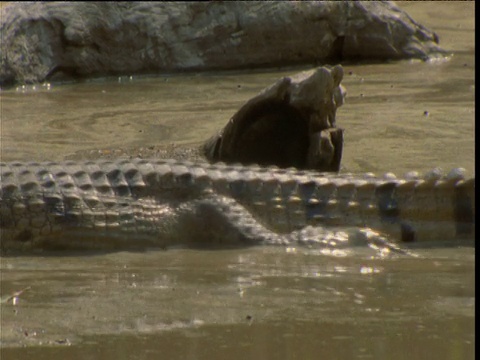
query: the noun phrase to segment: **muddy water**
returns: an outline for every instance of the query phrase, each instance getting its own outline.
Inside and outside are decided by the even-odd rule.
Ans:
[[[418,250],[422,258],[373,259],[356,249],[335,258],[310,249],[257,248],[218,251],[178,249],[143,253],[83,254],[10,258],[1,258],[1,359],[126,358],[209,359],[306,359],[310,358],[343,359],[361,358],[384,359],[469,359],[474,357],[474,247],[451,247]],[[281,76],[294,73],[299,69],[281,71],[110,79],[86,83],[19,88],[1,92],[1,161],[98,157],[116,154],[155,154],[167,144],[196,145],[222,126],[242,103]],[[454,54],[449,61],[432,63],[403,62],[369,65],[344,63],[347,104],[337,112],[337,123],[346,129],[343,170],[403,173],[409,170],[425,171],[437,165],[443,168],[465,167],[471,175],[474,171],[474,2],[399,2],[413,17],[439,34],[442,46]],[[5,296],[24,289],[23,293],[9,299]]]

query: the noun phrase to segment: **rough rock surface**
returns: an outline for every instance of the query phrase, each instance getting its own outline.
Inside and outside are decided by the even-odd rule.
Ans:
[[[300,64],[315,64],[360,58],[376,60],[408,58],[428,58],[445,52],[438,47],[437,35],[416,22],[390,1],[238,2],[211,1],[169,3],[149,2],[23,2],[4,5],[0,11],[1,54],[0,85],[41,82],[45,80],[120,74],[127,75],[162,72],[231,69]]]
[[[344,103],[346,92],[344,87],[340,84],[343,78],[343,68],[339,65],[332,67],[323,67],[282,78],[243,105],[220,132],[207,141],[204,146],[204,154],[210,161],[239,162],[245,164],[276,165],[280,167],[295,167],[301,169],[313,169],[321,171],[339,171],[343,144],[343,130],[335,127],[336,110]]]

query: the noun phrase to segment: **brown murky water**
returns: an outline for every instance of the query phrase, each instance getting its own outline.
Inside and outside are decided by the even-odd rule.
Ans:
[[[313,250],[257,247],[232,250],[196,250],[180,249],[142,253],[82,254],[9,258],[1,258],[1,359],[144,359],[148,358],[183,359],[354,359],[474,359],[475,248],[455,247],[417,250],[423,258],[372,259],[357,249],[339,257],[327,256]],[[120,79],[79,84],[1,91],[1,160],[60,159],[111,155],[114,148],[133,155],[140,152],[154,155],[163,144],[197,144],[222,126],[242,103],[282,75],[295,73],[299,69],[267,72],[191,75],[168,77]],[[436,63],[404,62],[369,65],[344,65],[347,102],[338,112],[337,123],[346,129],[343,165],[346,170],[402,173],[409,170],[425,171],[437,166],[447,169],[461,166],[474,174],[474,71],[474,2],[399,2],[415,19],[439,33],[441,45],[455,53],[449,61]],[[8,295],[24,289],[23,293],[7,300]]]

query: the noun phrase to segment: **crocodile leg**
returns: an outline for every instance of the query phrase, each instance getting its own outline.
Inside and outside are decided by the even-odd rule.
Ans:
[[[338,250],[358,246],[367,246],[374,250],[376,255],[384,256],[390,253],[394,253],[414,256],[414,254],[400,247],[386,237],[368,228],[348,227],[335,228],[319,226],[307,226],[302,229],[284,233],[274,232],[260,222],[246,208],[236,201],[230,198],[221,196],[213,196],[197,202],[195,212],[189,212],[180,223],[187,229],[190,237],[193,229],[196,239],[201,239],[208,244],[228,244],[233,245],[238,244],[249,245],[260,244],[264,245],[309,246],[316,248]],[[185,220],[193,215],[195,219]]]

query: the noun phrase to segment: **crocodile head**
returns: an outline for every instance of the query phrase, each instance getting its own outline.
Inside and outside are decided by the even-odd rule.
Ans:
[[[211,161],[239,162],[245,164],[275,165],[283,168],[292,167],[303,169],[308,168],[323,171],[339,171],[343,141],[343,130],[336,128],[336,110],[345,102],[346,90],[341,84],[343,77],[343,68],[338,65],[333,67],[320,67],[316,69],[302,72],[290,77],[284,77],[244,104],[220,132],[207,141],[204,146],[204,155]]]

